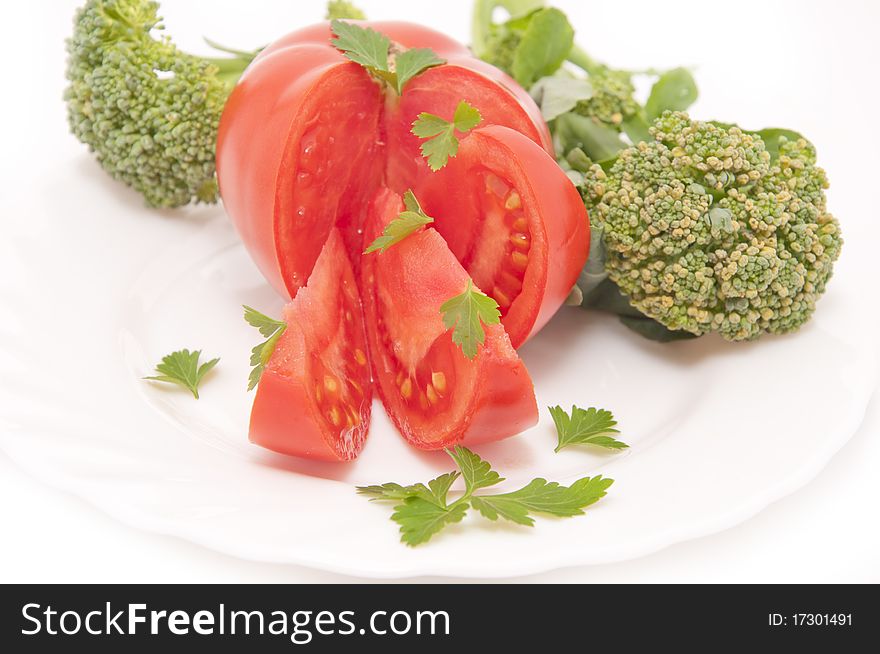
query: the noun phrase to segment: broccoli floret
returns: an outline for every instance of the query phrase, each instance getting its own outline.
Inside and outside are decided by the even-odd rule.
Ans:
[[[325,16],[326,20],[346,19],[359,20],[366,20],[366,16],[364,12],[346,0],[329,0]]]
[[[220,114],[230,90],[255,53],[231,51],[234,56],[220,59],[200,58],[179,51],[167,37],[154,37],[152,32],[163,29],[157,3],[149,0],[89,0],[75,15],[73,36],[67,42],[68,61],[67,76],[70,84],[64,93],[71,132],[94,152],[104,170],[141,193],[151,207],[178,207],[194,201],[216,202],[218,194],[215,173],[214,149]]]
[[[715,331],[730,341],[755,339],[765,333],[784,333],[796,330],[810,318],[830,276],[843,244],[837,220],[827,211],[825,193],[828,184],[824,170],[816,166],[815,148],[803,138],[787,139],[784,130],[771,130],[751,134],[733,126],[694,121],[682,112],[665,112],[650,129],[653,140],[625,149],[607,171],[595,164],[585,177],[584,198],[592,220],[602,235],[607,274],[639,312],[672,330],[683,330],[697,336]]]
[[[592,118],[598,122],[613,126],[618,127],[626,120],[638,114],[642,107],[634,97],[635,88],[632,81],[632,75],[627,71],[615,70],[602,66],[598,66],[589,73],[588,79],[593,89],[593,94],[588,99],[579,101],[575,107],[575,113]]]

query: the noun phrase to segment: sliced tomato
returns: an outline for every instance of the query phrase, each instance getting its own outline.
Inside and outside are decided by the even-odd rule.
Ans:
[[[283,296],[292,297],[304,285],[331,227],[339,227],[354,264],[362,236],[364,206],[381,183],[403,192],[428,172],[416,138],[408,131],[419,112],[426,111],[451,117],[463,91],[488,120],[519,130],[546,149],[552,149],[549,133],[533,100],[506,75],[470,56],[464,46],[433,30],[409,23],[369,23],[403,47],[431,47],[450,63],[430,70],[410,81],[402,98],[391,96],[360,66],[348,60],[330,44],[331,34],[328,22],[296,31],[267,47],[251,64],[228,99],[218,130],[217,167],[221,197],[245,244],[264,276]]]
[[[458,154],[440,171],[423,179],[415,192],[428,214],[435,218],[435,226],[476,284],[497,301],[502,313],[502,322],[514,347],[518,347],[548,321],[568,296],[586,260],[589,249],[589,228],[583,203],[573,184],[547,154],[522,135],[505,127],[490,126],[475,130],[462,139]]]
[[[372,396],[370,370],[362,310],[355,277],[338,230],[333,229],[316,262],[308,283],[284,309],[283,318],[287,325],[260,379],[251,416],[250,439],[255,443],[281,453],[331,461],[346,461],[357,457],[363,447],[370,420]]]
[[[485,327],[486,339],[473,360],[466,358],[443,324],[440,305],[465,290],[469,277],[438,232],[431,228],[410,236],[384,252],[367,255],[362,264],[362,294],[376,386],[388,413],[399,430],[410,443],[422,449],[434,450],[460,443],[470,444],[496,440],[518,433],[536,423],[538,417],[532,382],[524,365],[516,354],[502,326],[497,324]],[[404,209],[400,197],[388,190],[381,190],[373,204],[372,214],[365,232],[366,243],[370,243]]]

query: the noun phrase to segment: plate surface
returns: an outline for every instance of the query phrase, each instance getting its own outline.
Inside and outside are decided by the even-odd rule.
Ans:
[[[508,480],[502,488],[512,488],[538,475],[561,482],[599,473],[617,480],[606,498],[582,516],[563,520],[539,519],[534,529],[468,519],[418,549],[402,547],[388,507],[370,503],[353,493],[355,484],[422,481],[453,466],[445,455],[420,453],[405,446],[377,404],[371,434],[361,459],[350,465],[317,465],[266,453],[245,440],[251,396],[245,392],[249,352],[258,334],[241,320],[242,303],[276,313],[282,303],[260,278],[219,207],[195,210],[183,215],[144,210],[135,196],[104,177],[85,154],[76,154],[49,165],[39,183],[60,193],[21,193],[37,200],[13,209],[27,220],[6,220],[0,255],[0,447],[22,466],[49,483],[81,496],[128,524],[190,540],[226,553],[255,560],[294,563],[369,577],[432,575],[489,577],[525,574],[565,566],[623,560],[737,524],[811,479],[859,426],[878,374],[877,340],[859,302],[870,279],[843,265],[813,322],[795,336],[734,345],[713,338],[663,345],[642,341],[610,318],[566,308],[521,351],[536,384],[541,424],[514,439],[478,448]],[[619,454],[571,450],[554,455],[555,432],[546,405],[602,406],[613,410],[631,449]],[[184,346],[222,359],[195,402],[186,392],[142,381],[162,355]]]

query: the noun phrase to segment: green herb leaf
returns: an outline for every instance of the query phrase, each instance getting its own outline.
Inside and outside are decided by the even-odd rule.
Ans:
[[[548,407],[558,432],[558,444],[555,451],[558,452],[562,449],[574,444],[588,444],[610,449],[626,449],[628,445],[615,439],[610,435],[621,433],[615,428],[617,423],[610,411],[602,409],[590,408],[585,410],[573,405],[570,416],[560,406]]]
[[[404,196],[405,211],[399,214],[397,218],[386,225],[381,236],[377,237],[363,253],[368,254],[377,251],[384,252],[390,247],[398,243],[424,226],[434,222],[434,219],[425,213],[411,190],[407,190]]]
[[[500,324],[500,314],[499,307],[496,301],[473,287],[473,282],[469,279],[466,289],[463,293],[448,300],[440,307],[444,325],[448,329],[453,329],[452,339],[455,344],[459,345],[467,358],[472,359],[477,355],[478,346],[484,343],[486,338],[483,325]]]
[[[439,57],[432,50],[425,48],[413,48],[405,51],[396,56],[395,60],[396,84],[397,93],[402,95],[405,85],[413,78],[429,68],[444,64],[447,61]]]
[[[427,160],[429,167],[434,171],[441,169],[448,163],[448,159],[457,155],[459,143],[456,132],[466,133],[477,126],[482,119],[478,110],[463,99],[457,106],[452,121],[447,120],[436,115],[424,112],[420,114],[412,126],[412,133],[418,137],[426,140],[421,145],[421,153]]]
[[[390,38],[370,28],[363,27],[341,20],[331,20],[331,29],[336,38],[331,40],[331,44],[339,50],[350,60],[361,65],[376,76],[396,87],[396,75],[390,70],[389,63]]]
[[[452,450],[445,451],[455,461],[459,468],[466,487],[465,491],[467,495],[472,494],[475,490],[496,485],[505,480],[498,473],[491,469],[491,465],[472,451],[462,446],[457,446]]]
[[[331,20],[331,29],[336,38],[331,40],[332,45],[341,51],[348,59],[365,67],[370,73],[384,81],[396,90],[401,95],[405,86],[411,79],[429,68],[447,63],[428,48],[408,49],[394,56],[394,66],[390,65],[390,54],[391,42],[388,37],[372,29],[363,27],[341,20]]]
[[[534,479],[526,486],[516,491],[503,494],[483,496],[471,498],[472,505],[487,519],[496,520],[499,516],[518,524],[532,526],[534,521],[530,516],[530,512],[545,514],[561,517],[569,517],[583,514],[583,509],[604,497],[613,480],[598,476],[579,479],[568,487],[540,478]]]
[[[409,497],[401,504],[396,506],[391,518],[400,525],[401,541],[412,547],[428,541],[434,535],[449,525],[461,521],[466,514],[468,507],[467,503],[455,504],[449,507],[442,507],[418,497]]]
[[[648,121],[652,122],[667,110],[674,111],[683,111],[687,109],[696,101],[698,94],[696,83],[690,71],[684,68],[676,68],[662,74],[653,86],[645,107],[645,114]]]
[[[272,354],[279,339],[286,329],[287,325],[282,321],[274,320],[250,307],[244,306],[244,318],[251,326],[256,327],[267,340],[254,347],[251,352],[250,364],[252,368],[249,378],[248,391],[253,390],[259,382],[264,369]]]
[[[158,375],[146,377],[143,379],[175,384],[190,390],[195,399],[199,399],[198,387],[205,375],[216,366],[220,359],[215,358],[199,366],[200,351],[191,351],[184,349],[165,356],[155,368]]]
[[[545,121],[550,121],[574,109],[578,102],[590,99],[594,93],[594,89],[588,80],[561,74],[541,78],[530,88],[529,93],[541,109],[542,115]]]
[[[371,501],[388,500],[399,502],[394,508],[392,519],[399,524],[402,542],[414,546],[425,542],[448,525],[461,521],[470,507],[475,508],[483,517],[494,521],[500,517],[520,525],[533,526],[532,513],[568,517],[582,514],[584,508],[602,498],[614,480],[598,477],[577,479],[569,488],[541,478],[535,479],[521,489],[512,492],[492,495],[474,495],[475,491],[500,483],[503,479],[490,465],[475,453],[460,445],[453,450],[446,450],[460,468],[460,472],[452,472],[441,475],[428,483],[405,486],[393,483],[357,488],[357,492],[368,497]],[[450,504],[446,498],[452,485],[459,476],[465,481],[465,492]]]
[[[567,58],[573,46],[574,31],[565,15],[556,8],[538,9],[528,17],[528,25],[514,53],[511,69],[514,79],[527,89],[538,79],[556,72]]]

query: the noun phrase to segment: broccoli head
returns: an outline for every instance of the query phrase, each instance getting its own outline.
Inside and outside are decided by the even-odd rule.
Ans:
[[[589,98],[579,101],[574,109],[575,113],[592,118],[598,122],[613,126],[618,127],[626,120],[638,114],[641,110],[641,106],[635,98],[635,88],[632,81],[632,74],[627,71],[611,69],[605,66],[595,66],[590,70],[588,79],[592,89],[592,93]]]
[[[163,29],[156,2],[148,0],[89,0],[75,15],[73,36],[67,42],[68,59],[66,99],[71,132],[94,152],[104,170],[141,193],[151,207],[177,207],[194,201],[215,202],[217,198],[214,151],[219,119],[228,93],[255,53],[232,52],[234,56],[221,59],[200,58],[179,51],[167,37],[154,37],[152,32]]]
[[[606,170],[595,164],[587,174],[583,193],[588,210],[605,246],[605,268],[610,278],[638,311],[669,329],[700,335],[714,331],[731,341],[754,339],[765,333],[786,333],[797,329],[810,318],[830,276],[842,245],[839,223],[826,209],[825,189],[828,185],[824,170],[816,166],[816,151],[810,143],[793,132],[775,129],[749,133],[735,126],[695,121],[682,112],[665,112],[650,129],[653,139],[625,149]]]
[[[366,16],[364,12],[358,8],[352,3],[346,0],[329,0],[325,15],[325,20],[345,19],[362,20],[366,20]]]

